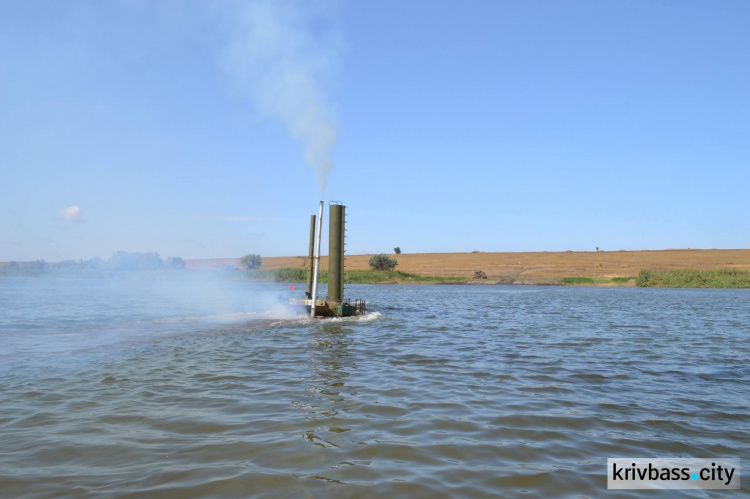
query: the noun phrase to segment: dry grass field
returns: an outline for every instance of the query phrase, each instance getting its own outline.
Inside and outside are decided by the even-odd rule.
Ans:
[[[729,268],[750,271],[750,249],[732,250],[686,250],[589,252],[461,253],[431,253],[390,255],[398,260],[397,271],[425,275],[472,277],[475,270],[482,270],[493,280],[510,279],[517,283],[540,283],[555,282],[564,277],[580,277],[603,278],[636,276],[640,270],[663,270],[686,269],[704,270]],[[304,267],[307,256],[290,257],[263,257],[262,270],[272,270],[285,267]],[[217,269],[224,265],[238,266],[240,259],[215,259],[211,260],[186,260],[189,269]],[[347,255],[345,261],[346,268],[350,270],[369,270],[368,262],[371,255]],[[327,268],[327,257],[321,257],[321,268]]]

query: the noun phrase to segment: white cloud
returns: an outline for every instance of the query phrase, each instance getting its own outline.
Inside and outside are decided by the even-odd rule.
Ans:
[[[71,206],[60,210],[60,218],[67,221],[78,222],[82,221],[82,212],[80,207],[76,206]]]

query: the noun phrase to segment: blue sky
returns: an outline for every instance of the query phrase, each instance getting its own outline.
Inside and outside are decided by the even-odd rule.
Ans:
[[[343,201],[348,207],[347,250],[351,253],[389,252],[397,245],[405,252],[615,250],[750,247],[750,64],[750,3],[743,1],[474,1],[350,2],[24,1],[0,0],[0,261],[107,257],[116,250],[151,252],[186,258],[298,255],[307,253],[309,217],[320,199]],[[317,170],[330,159],[332,166],[322,195]]]

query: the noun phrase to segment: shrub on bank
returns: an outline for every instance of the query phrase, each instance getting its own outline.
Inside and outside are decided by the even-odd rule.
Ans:
[[[260,255],[254,254],[249,254],[242,257],[240,261],[240,265],[247,270],[259,269],[262,263],[262,259]]]
[[[390,271],[394,270],[397,264],[397,259],[391,258],[385,254],[376,254],[371,257],[369,261],[369,265],[372,270],[386,271]]]

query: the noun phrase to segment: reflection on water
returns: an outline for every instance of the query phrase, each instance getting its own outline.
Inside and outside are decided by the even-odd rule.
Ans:
[[[171,303],[169,289],[109,288],[101,283],[45,283],[41,280],[11,289],[0,287],[0,304],[14,311],[0,317],[0,340],[5,362],[0,364],[0,489],[6,497],[383,497],[598,497],[606,495],[606,457],[749,457],[750,373],[749,353],[750,293],[743,290],[678,290],[439,286],[357,286],[356,295],[366,297],[376,312],[363,318],[314,321],[251,310],[240,300],[227,310],[193,310],[184,288]],[[42,289],[66,287],[78,299],[74,315],[56,293],[38,313]],[[286,286],[267,286],[274,303]],[[706,492],[685,492],[680,497],[718,497]],[[161,297],[157,307],[140,294]],[[654,490],[648,497],[674,497]],[[616,497],[641,497],[622,490]]]
[[[311,346],[309,366],[311,371],[313,385],[310,389],[314,392],[321,395],[321,405],[327,408],[319,414],[330,417],[337,415],[339,410],[343,410],[347,392],[345,383],[350,371],[356,369],[347,348],[353,343],[348,335],[352,333],[351,329],[335,324],[322,324],[322,333],[318,336],[313,337],[310,341]]]
[[[356,369],[347,348],[352,344],[351,329],[338,322],[330,321],[322,321],[315,327],[315,334],[309,341],[310,346],[308,366],[310,371],[310,377],[304,393],[306,402],[295,404],[309,414],[310,426],[304,433],[305,439],[312,444],[324,447],[341,447],[338,434],[351,431],[346,425],[339,425],[343,420],[338,417],[339,413],[353,410],[357,406],[351,400],[357,393],[345,385],[351,371]]]

